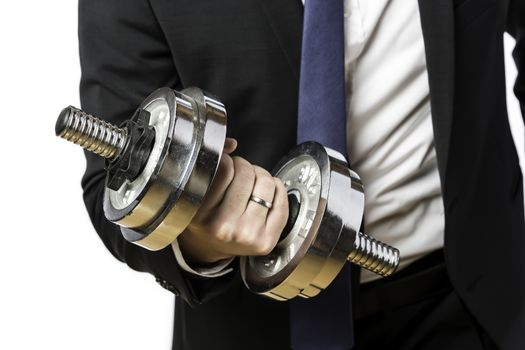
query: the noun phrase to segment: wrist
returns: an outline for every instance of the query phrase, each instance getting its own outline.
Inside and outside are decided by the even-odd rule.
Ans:
[[[175,257],[178,264],[183,270],[191,275],[202,278],[214,278],[223,276],[227,274],[233,270],[231,263],[235,260],[233,258],[222,260],[214,264],[200,264],[200,266],[195,266],[195,263],[188,261],[182,254],[178,239],[171,243],[171,246]]]

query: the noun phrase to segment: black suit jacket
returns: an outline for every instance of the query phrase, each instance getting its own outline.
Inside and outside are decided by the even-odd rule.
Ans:
[[[508,30],[517,40],[515,58],[520,72],[515,91],[525,110],[525,0],[419,0],[428,66],[434,134],[445,209],[445,253],[448,270],[455,289],[468,309],[494,342],[503,348],[524,348],[522,334],[525,329],[525,270],[522,257],[525,250],[525,232],[523,211],[522,178],[507,119],[504,78],[503,33]],[[176,89],[197,86],[214,93],[225,102],[229,113],[228,134],[239,141],[238,154],[254,163],[270,169],[295,143],[302,20],[302,6],[300,0],[80,0],[79,30],[82,71],[81,92],[82,107],[87,111],[117,123],[129,117],[142,99],[157,87],[170,86]],[[104,179],[103,161],[87,153],[87,168],[83,181],[85,202],[94,225],[102,240],[115,257],[137,270],[152,273],[163,286],[177,294],[174,341],[176,349],[289,349],[288,305],[251,294],[242,285],[238,272],[212,280],[199,280],[183,272],[178,266],[169,247],[159,252],[149,252],[125,241],[116,226],[106,220],[102,210]]]

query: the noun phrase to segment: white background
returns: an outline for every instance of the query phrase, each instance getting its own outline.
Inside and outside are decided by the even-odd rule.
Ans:
[[[91,226],[82,202],[80,180],[84,167],[84,158],[80,149],[54,137],[54,124],[59,111],[68,104],[79,105],[78,84],[80,75],[77,50],[77,2],[69,0],[19,0],[0,3],[0,124],[0,156],[0,349],[168,349],[171,343],[173,307],[172,295],[158,286],[151,276],[134,272],[115,260],[106,250]],[[523,150],[523,128],[517,101],[510,95],[509,108],[518,149]],[[508,80],[509,89],[514,80],[515,70],[509,54],[512,41],[506,37]]]

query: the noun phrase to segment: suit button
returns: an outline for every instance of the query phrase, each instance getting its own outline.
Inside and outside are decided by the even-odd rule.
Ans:
[[[165,280],[158,277],[156,277],[156,281],[160,286],[178,296],[180,295],[180,293],[175,286]]]

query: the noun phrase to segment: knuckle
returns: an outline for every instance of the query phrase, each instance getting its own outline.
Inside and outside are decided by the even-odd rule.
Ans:
[[[273,179],[275,186],[285,192],[286,192],[286,188],[285,188],[284,184],[281,179],[277,177],[273,177]]]
[[[254,166],[254,170],[256,174],[256,185],[258,189],[262,192],[274,193],[276,185],[275,182],[269,172],[262,168],[258,166]],[[269,200],[273,199],[271,198],[265,198],[263,199]]]
[[[264,189],[271,190],[275,189],[275,183],[272,178],[272,177],[268,175],[269,176],[258,176],[256,182],[257,180],[257,186],[259,186]]]
[[[238,177],[244,179],[242,180],[246,180],[253,181],[255,178],[255,172],[253,166],[247,161],[242,158],[238,157],[234,157],[233,162],[234,162],[235,172],[235,177]]]
[[[259,229],[250,221],[243,220],[236,226],[236,243],[242,246],[248,249],[246,250],[252,251],[256,248],[259,240],[259,233],[260,229]]]
[[[273,241],[266,239],[265,240],[261,240],[254,248],[255,252],[256,255],[260,255],[263,256],[267,255],[273,250],[274,246],[274,245]]]
[[[224,242],[228,242],[232,241],[233,238],[235,233],[234,229],[235,225],[234,225],[228,221],[224,220],[217,220],[211,224],[211,231],[217,240]]]
[[[282,180],[276,177],[273,177],[274,184],[277,197],[278,196],[283,197],[287,197],[288,193],[287,189],[283,183]]]
[[[265,169],[259,166],[255,165],[253,165],[254,170],[257,176],[260,177],[271,177],[270,173]]]
[[[232,159],[235,166],[236,167],[244,165],[251,165],[247,160],[239,156],[233,156]]]
[[[240,244],[247,247],[252,247],[255,243],[253,232],[249,227],[245,226],[242,226],[237,228],[236,237],[236,242]]]

